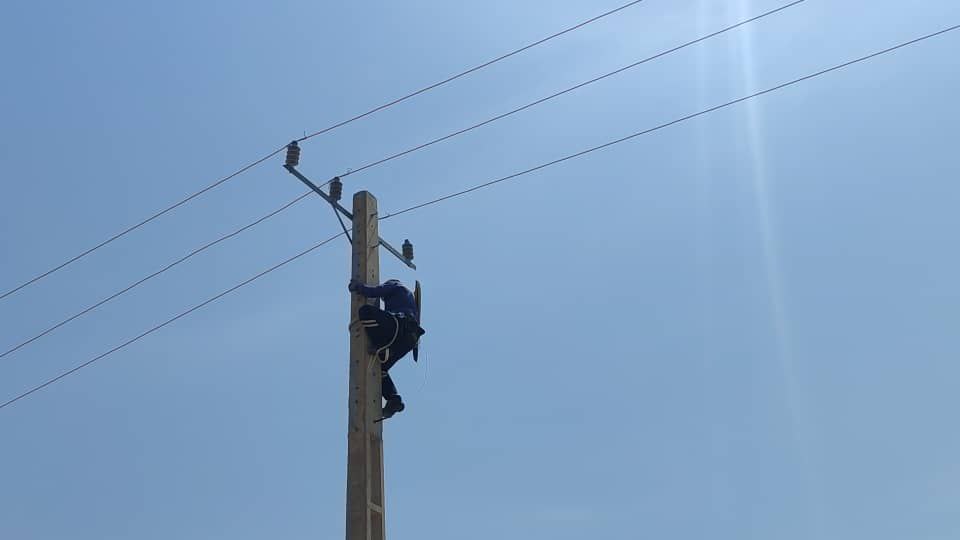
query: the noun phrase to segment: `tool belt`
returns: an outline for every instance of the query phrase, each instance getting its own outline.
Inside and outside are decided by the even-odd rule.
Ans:
[[[420,326],[416,319],[403,313],[394,313],[399,326],[398,331],[398,337],[402,336],[404,339],[408,339],[411,346],[415,346],[418,342],[420,337],[425,334],[425,330]]]
[[[398,323],[398,331],[397,338],[406,341],[411,349],[414,361],[418,361],[419,351],[419,339],[425,332],[416,319],[404,313],[393,313]]]
[[[419,326],[419,324],[416,319],[403,313],[395,313],[394,315],[398,321],[399,327],[399,335],[411,337],[413,342],[418,341],[421,335],[425,334],[425,330]]]

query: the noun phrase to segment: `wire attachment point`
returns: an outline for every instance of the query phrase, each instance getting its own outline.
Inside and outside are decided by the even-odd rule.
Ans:
[[[341,180],[338,176],[329,181],[329,195],[334,201],[338,201],[342,199],[342,193],[343,185]]]
[[[286,153],[285,166],[289,166],[296,167],[299,163],[300,156],[301,150],[298,145],[297,141],[292,141],[286,148],[287,152]]]

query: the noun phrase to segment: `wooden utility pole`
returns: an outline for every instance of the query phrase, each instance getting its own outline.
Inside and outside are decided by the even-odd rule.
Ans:
[[[376,354],[370,351],[368,338],[358,319],[359,308],[365,304],[378,305],[379,299],[367,299],[362,295],[354,293],[351,297],[350,330],[350,351],[348,421],[348,453],[346,507],[346,540],[385,540],[384,483],[382,425],[381,366]],[[400,252],[379,236],[376,198],[365,190],[354,194],[352,213],[341,205],[342,184],[339,177],[335,177],[325,184],[331,186],[329,195],[297,169],[301,151],[296,141],[288,144],[284,168],[332,206],[339,221],[341,215],[352,221],[352,251],[351,278],[367,285],[379,285],[379,250],[381,246],[411,269],[417,270],[413,260],[413,247],[407,239]],[[344,235],[350,238],[350,233],[341,219]],[[419,283],[417,287],[419,303]]]
[[[381,416],[381,367],[376,355],[371,353],[367,336],[358,319],[358,309],[366,303],[379,302],[355,293],[351,295],[350,334],[349,407],[346,512],[346,540],[385,540],[384,489],[382,423],[376,422]],[[355,194],[353,199],[352,278],[368,285],[379,285],[379,245],[377,201],[369,192],[362,191]]]

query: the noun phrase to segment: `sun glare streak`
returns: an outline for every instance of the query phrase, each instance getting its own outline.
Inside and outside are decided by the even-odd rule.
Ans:
[[[759,108],[760,103],[754,100],[746,103],[748,149],[751,159],[751,178],[760,236],[764,267],[776,344],[776,352],[787,392],[786,400],[795,433],[798,437],[803,412],[796,392],[796,377],[792,353],[791,338],[782,282],[782,271],[779,261],[778,242],[774,228],[768,185],[764,126]],[[742,82],[747,89],[757,88],[756,74],[755,51],[751,29],[747,28],[738,33]],[[754,0],[738,0],[741,15],[750,13]]]
[[[759,101],[753,100],[745,104],[748,151],[751,158],[751,169],[750,174],[758,223],[766,284],[768,291],[774,336],[776,344],[776,354],[790,427],[797,458],[803,468],[807,499],[816,520],[812,525],[817,533],[821,532],[823,510],[818,502],[819,483],[812,461],[811,432],[808,425],[807,411],[798,387],[799,383],[795,366],[788,310],[783,282],[783,273],[780,263],[779,246],[769,192],[767,154],[765,143],[764,123],[761,114]],[[751,90],[757,88],[756,57],[752,28],[745,28],[738,34],[740,55],[739,62],[744,87]],[[738,0],[740,16],[753,12],[754,0]]]

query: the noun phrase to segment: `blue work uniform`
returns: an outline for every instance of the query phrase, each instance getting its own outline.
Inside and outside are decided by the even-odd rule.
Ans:
[[[403,409],[402,400],[389,374],[391,367],[410,351],[414,350],[414,360],[417,360],[416,349],[419,337],[425,333],[419,325],[416,301],[412,292],[396,280],[390,280],[378,286],[366,286],[355,281],[351,282],[351,290],[367,298],[378,298],[383,300],[385,309],[370,305],[359,306],[358,321],[369,337],[381,362],[381,373],[382,377],[381,392],[388,404],[384,411],[384,417],[389,417],[395,412]]]
[[[399,314],[417,320],[417,311],[415,298],[411,291],[405,287],[398,281],[388,281],[379,286],[370,287],[362,284],[358,286],[358,292],[368,298],[381,298],[384,303],[384,311],[393,314]]]

